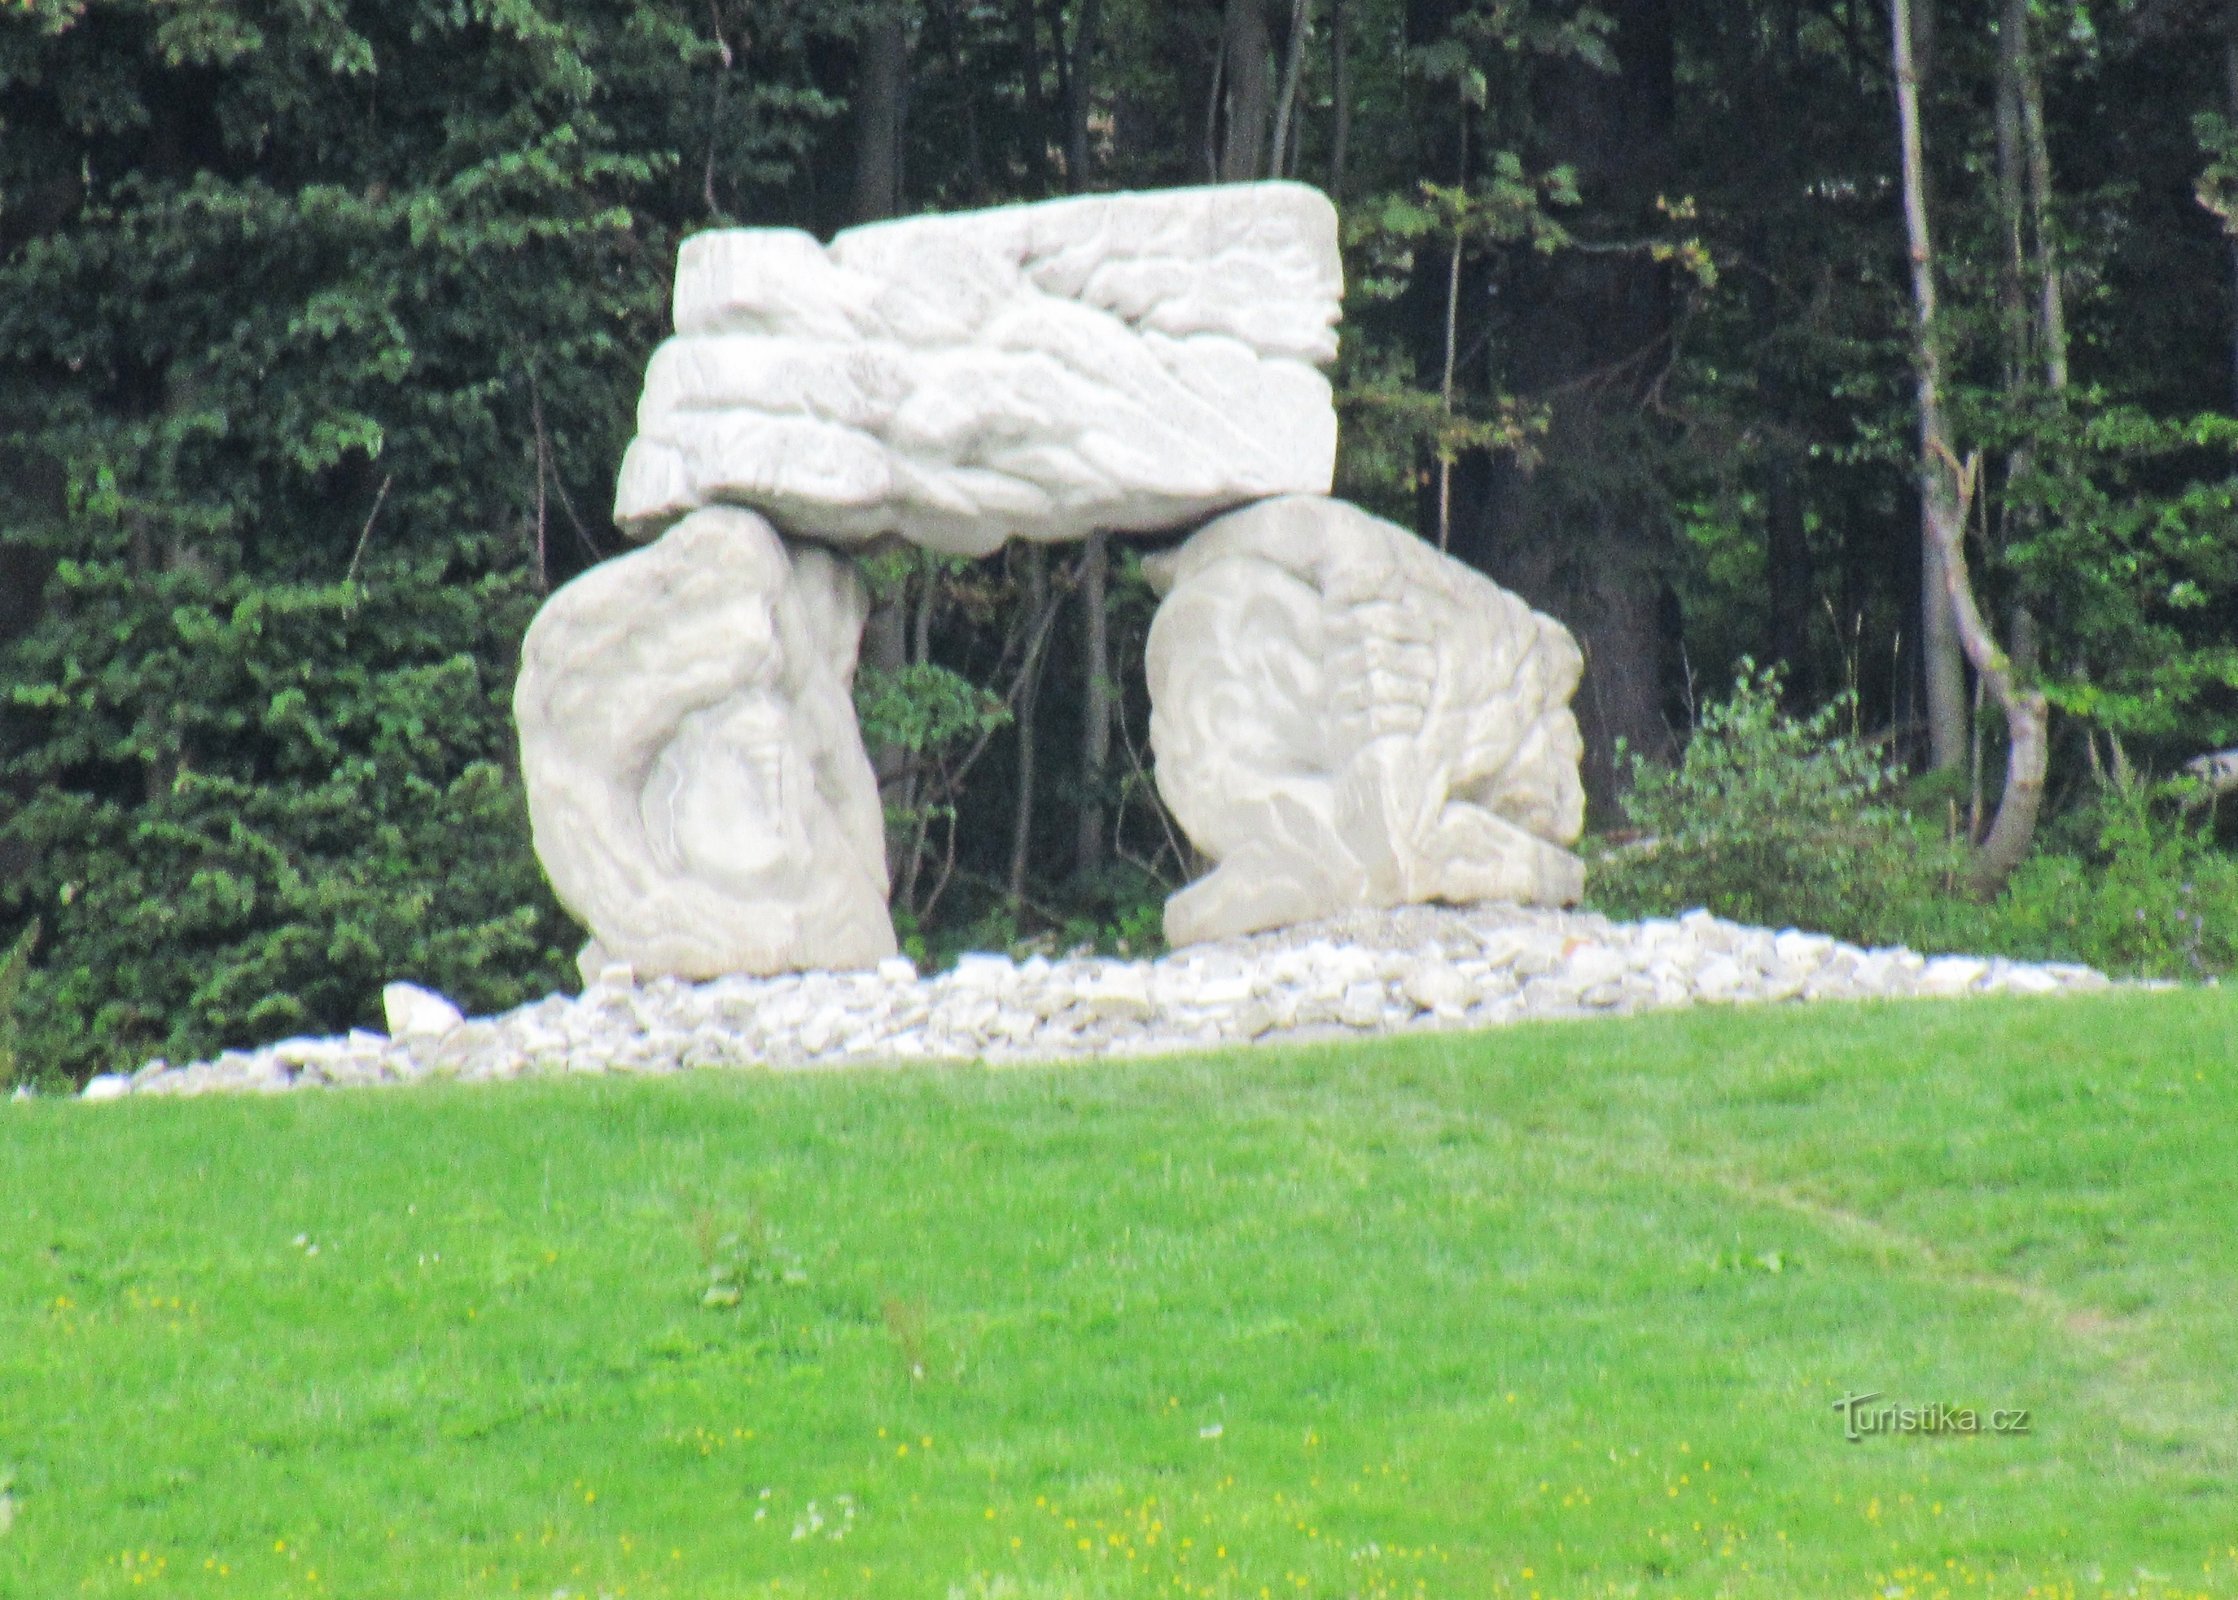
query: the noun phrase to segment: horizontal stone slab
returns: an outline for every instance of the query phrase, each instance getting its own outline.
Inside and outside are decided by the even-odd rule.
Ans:
[[[676,336],[655,352],[617,490],[615,520],[634,537],[647,539],[699,506],[724,502],[759,510],[787,533],[848,545],[889,534],[953,554],[985,555],[1012,537],[1041,540],[1170,529],[1273,494],[1326,493],[1332,480],[1337,422],[1323,365],[1334,359],[1342,282],[1334,207],[1312,187],[1278,182],[1069,199],[979,212],[906,218],[842,232],[828,248],[797,230],[719,230],[684,242],[674,291]]]

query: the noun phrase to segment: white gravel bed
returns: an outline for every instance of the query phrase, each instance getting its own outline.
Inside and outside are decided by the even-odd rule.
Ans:
[[[2108,987],[2109,979],[2088,967],[1857,948],[1816,934],[1745,927],[1696,911],[1674,919],[1619,924],[1597,914],[1486,905],[1373,912],[1175,952],[1155,961],[966,955],[951,972],[921,978],[907,959],[887,960],[874,972],[636,983],[626,968],[609,969],[579,997],[556,995],[493,1018],[465,1019],[442,997],[404,983],[389,986],[388,1033],[293,1039],[188,1065],[154,1060],[134,1074],[94,1078],[84,1098],[506,1079],[564,1073],[663,1073],[705,1068],[801,1069],[930,1061],[1028,1061],[1171,1052],[1271,1040],[1354,1038],[1431,1029],[1482,1029],[1530,1019],[1619,1014],[1684,1006],[2060,992]]]

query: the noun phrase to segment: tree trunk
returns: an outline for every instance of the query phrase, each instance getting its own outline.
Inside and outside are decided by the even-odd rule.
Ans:
[[[1021,56],[1021,69],[1026,117],[1026,129],[1023,142],[1026,166],[1037,182],[1046,183],[1048,176],[1047,143],[1048,126],[1035,0],[1015,0],[1014,18]]]
[[[1036,797],[1037,763],[1037,709],[1047,633],[1040,623],[1049,608],[1048,550],[1043,544],[1025,544],[1020,550],[1026,603],[1019,609],[1026,626],[1034,630],[1028,639],[1016,707],[1017,760],[1011,844],[1007,878],[1008,898],[1014,912],[1023,911]]]
[[[2005,712],[2008,728],[2007,775],[1994,818],[1968,872],[1972,890],[1985,897],[1999,890],[2028,851],[2040,809],[2048,756],[2048,705],[2041,691],[2022,688],[1983,620],[1972,589],[1964,549],[1965,523],[1978,479],[1978,458],[1961,463],[1952,447],[1942,406],[1941,328],[1937,317],[1933,246],[1926,203],[1917,79],[1913,66],[1909,0],[1892,0],[1893,55],[1899,112],[1903,198],[1913,286],[1915,363],[1920,419],[1920,479],[1932,568],[1942,581],[1952,624],[1967,658]]]
[[[1272,109],[1271,44],[1263,0],[1226,0],[1223,30],[1223,72],[1225,115],[1219,170],[1220,182],[1243,182],[1262,177]]]
[[[1311,0],[1293,0],[1280,92],[1275,113],[1267,172],[1270,177],[1284,177],[1294,170],[1296,134],[1294,121],[1310,20]]]
[[[1766,470],[1766,555],[1772,655],[1786,670],[1787,691],[1793,704],[1808,706],[1816,700],[1816,686],[1809,653],[1809,625],[1812,594],[1812,575],[1800,452],[1785,438],[1775,438],[1768,446]]]
[[[1067,186],[1075,194],[1089,188],[1093,67],[1100,36],[1100,0],[1080,0],[1068,77]]]
[[[2052,173],[2042,110],[2041,82],[2031,45],[2029,0],[2006,0],[2001,21],[1997,129],[2001,198],[2006,210],[2004,290],[2009,388],[2019,395],[2034,383],[2032,369],[2040,359],[2044,385],[2056,402],[2063,401],[2070,382],[2068,338],[2056,239],[2051,234]],[[2013,604],[2012,626],[2014,653],[2024,677],[2033,673],[2038,652],[2036,619],[2024,596]],[[2008,460],[2008,483],[2033,468],[2033,453],[2023,444]],[[2034,524],[2007,514],[2005,541],[2026,537]],[[2035,319],[2031,325],[2029,277],[2035,277]],[[2027,235],[2033,232],[2034,249],[2028,250]]]
[[[2006,388],[2018,391],[2031,377],[2030,328],[2028,305],[2027,201],[2020,87],[2029,0],[2005,0],[1999,26],[1999,58],[1995,100],[1995,121],[2001,258],[1999,281],[2000,330],[2005,348]]]
[[[2017,7],[2015,38],[2018,51],[2016,64],[2039,301],[2039,326],[2046,385],[2056,395],[2063,395],[2069,386],[2069,344],[2064,307],[2063,281],[2052,215],[2052,176],[2042,100],[2041,78],[2028,45],[2030,21],[2024,0]],[[2013,0],[2008,0],[2008,11],[2014,10]]]
[[[1587,791],[1604,814],[1631,770],[1616,748],[1659,761],[1672,751],[1668,690],[1676,675],[1678,614],[1671,586],[1672,496],[1655,472],[1657,425],[1648,407],[1670,357],[1673,315],[1669,270],[1641,252],[1570,254],[1556,267],[1517,251],[1505,263],[1500,386],[1549,408],[1540,466],[1527,472],[1505,457],[1474,456],[1458,463],[1449,488],[1450,550],[1572,629],[1586,651],[1586,676],[1577,697]],[[1614,236],[1651,227],[1656,196],[1675,193],[1671,154],[1676,105],[1675,38],[1670,0],[1618,0],[1600,7],[1611,18],[1614,73],[1568,62],[1537,67],[1532,110],[1546,136],[1546,160],[1571,165],[1596,228]],[[1419,252],[1408,302],[1420,372],[1441,373],[1452,261],[1443,247]],[[1415,116],[1422,143],[1418,169],[1444,174],[1459,170],[1463,142],[1445,86]],[[1447,36],[1458,8],[1433,0],[1412,0],[1407,43],[1428,48]],[[1475,343],[1476,320],[1495,309],[1463,283],[1459,297],[1461,349]],[[1435,538],[1439,474],[1431,473],[1419,504],[1425,538]],[[1457,391],[1475,375],[1465,362]]]
[[[1341,204],[1345,194],[1352,118],[1348,29],[1348,0],[1331,0],[1330,18],[1332,93],[1333,97],[1329,187],[1330,195]],[[2234,262],[2238,262],[2238,242],[2233,242]]]
[[[1084,681],[1081,762],[1082,799],[1075,850],[1075,866],[1082,876],[1092,875],[1103,866],[1104,814],[1101,801],[1109,761],[1112,711],[1107,687],[1110,677],[1110,639],[1106,609],[1108,538],[1101,530],[1090,533],[1081,556],[1083,621],[1081,667]],[[1093,61],[1099,24],[1099,0],[1081,0],[1070,73],[1070,141],[1068,145],[1068,183],[1078,193],[1088,183],[1088,125]],[[1015,899],[1023,891],[1014,866]]]
[[[1463,259],[1463,234],[1457,225],[1450,249],[1446,287],[1440,399],[1442,415],[1450,422],[1453,415],[1458,343],[1458,318]],[[1442,443],[1438,455],[1437,501],[1437,546],[1441,553],[1450,550],[1453,461],[1451,453]],[[1466,183],[1465,172],[1460,182]]]
[[[2238,412],[2238,231],[2229,235],[2226,248],[2229,257],[2232,289],[2233,319],[2231,334],[2231,404],[2234,412]],[[2233,34],[2224,44],[2225,87],[2226,97],[2225,114],[2234,125],[2238,125],[2238,34]]]
[[[858,225],[895,216],[901,200],[901,149],[908,71],[906,23],[899,5],[883,9],[865,28],[854,113],[855,166],[850,215]],[[860,663],[869,670],[889,675],[899,672],[907,662],[907,583],[895,594],[875,603],[866,620],[860,647]],[[889,806],[906,804],[908,751],[887,744],[868,751],[885,802]]]
[[[1955,770],[1965,763],[1967,711],[1964,656],[1949,598],[1950,576],[1946,571],[1938,521],[1951,521],[1950,484],[1934,450],[1950,453],[1943,419],[1935,288],[1928,248],[1926,179],[1919,111],[1920,73],[1917,63],[1932,36],[1932,4],[1922,5],[1916,25],[1910,0],[1894,0],[1894,56],[1900,129],[1903,190],[1915,308],[1915,352],[1922,446],[1921,487],[1922,552],[1921,651],[1930,766],[1937,771]]]
[[[906,21],[900,8],[892,5],[869,22],[863,38],[855,112],[856,161],[851,211],[858,224],[895,216],[901,196],[901,156],[908,78]]]
[[[1084,642],[1083,670],[1085,675],[1081,767],[1082,792],[1075,853],[1076,870],[1085,879],[1101,871],[1105,860],[1105,811],[1103,802],[1111,749],[1112,707],[1109,621],[1107,611],[1108,537],[1100,531],[1090,535],[1082,555],[1081,600]]]

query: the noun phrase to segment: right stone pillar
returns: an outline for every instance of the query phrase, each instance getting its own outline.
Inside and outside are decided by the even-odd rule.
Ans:
[[[1356,909],[1431,901],[1572,904],[1582,895],[1583,865],[1570,850],[1582,831],[1581,740],[1569,703],[1581,678],[1582,655],[1568,630],[1411,533],[1342,501],[1305,495],[1269,500],[1214,520],[1180,546],[1144,562],[1161,602],[1146,645],[1156,783],[1166,805],[1214,870],[1168,899],[1164,931],[1174,946],[1283,926]]]

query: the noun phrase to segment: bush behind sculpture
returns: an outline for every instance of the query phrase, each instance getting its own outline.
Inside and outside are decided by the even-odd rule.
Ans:
[[[541,881],[520,811],[506,703],[520,637],[539,592],[592,553],[637,374],[662,323],[675,228],[700,202],[700,178],[679,179],[678,148],[708,149],[686,92],[716,47],[656,7],[456,8],[413,2],[389,7],[204,9],[57,8],[0,31],[0,190],[17,199],[0,256],[0,538],[55,568],[33,631],[0,650],[0,949],[38,920],[43,930],[15,1004],[18,1072],[73,1076],[300,1031],[378,1022],[381,982],[411,976],[485,1009],[550,987],[574,941]],[[747,169],[758,140],[817,121],[819,108],[754,97],[726,108],[722,154]]]
[[[66,567],[60,580],[78,616],[110,612],[135,642],[92,675],[54,644],[26,649],[15,704],[35,713],[49,736],[16,765],[48,779],[8,825],[32,863],[5,891],[8,910],[40,912],[45,959],[25,976],[16,999],[19,1069],[81,1077],[163,1054],[176,1059],[279,1036],[379,1023],[368,1003],[388,978],[410,975],[487,1010],[546,992],[565,974],[574,939],[526,849],[518,786],[509,776],[508,652],[536,598],[517,572],[438,582],[426,563],[390,565],[370,586],[222,583],[154,618],[134,611],[128,580],[114,571]],[[125,760],[145,733],[133,713],[152,703],[170,714],[163,780],[138,791],[103,790],[93,775]]]
[[[1935,829],[1922,827],[1897,801],[1900,776],[1873,745],[1841,730],[1852,703],[1843,697],[1802,718],[1781,709],[1781,674],[1743,659],[1729,698],[1704,707],[1679,763],[1668,768],[1635,757],[1622,813],[1633,836],[1593,863],[1588,880],[1593,903],[1618,914],[1663,914],[1692,905],[1750,924],[1805,927],[1867,942],[1899,942],[1915,922],[1918,907],[1939,895],[1956,859]]]

